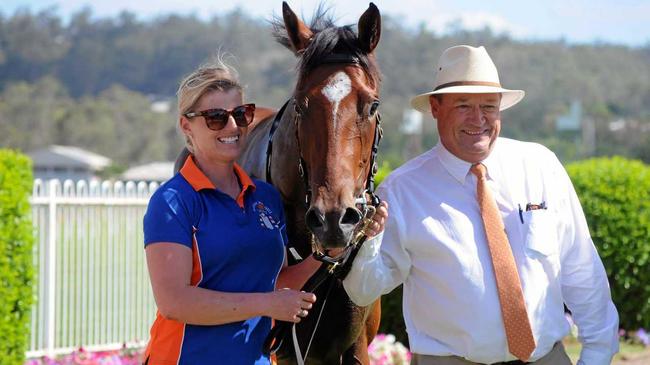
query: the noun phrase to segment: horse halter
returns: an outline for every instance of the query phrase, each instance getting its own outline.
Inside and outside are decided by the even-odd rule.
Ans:
[[[380,115],[378,111],[375,115],[375,128],[369,163],[369,168],[365,184],[365,189],[355,201],[355,205],[362,208],[361,214],[363,218],[355,231],[353,238],[347,244],[343,252],[337,257],[331,257],[321,251],[312,234],[312,250],[314,258],[324,263],[302,288],[306,291],[312,292],[328,279],[336,277],[341,279],[346,276],[359,249],[367,237],[365,231],[372,221],[372,217],[380,203],[380,199],[375,193],[375,176],[378,170],[376,159],[379,144],[383,135]],[[312,193],[309,183],[307,166],[302,154],[298,130],[298,123],[302,120],[300,112],[296,107],[296,100],[293,96],[281,108],[277,113],[269,132],[269,136],[266,160],[266,180],[271,184],[271,160],[274,134],[287,107],[290,103],[294,104],[295,113],[293,121],[296,127],[296,138],[298,149],[298,170],[305,189],[305,197],[304,202],[307,209],[309,208]],[[296,356],[299,364],[303,364],[306,359],[328,297],[335,280],[331,280],[329,287],[305,352],[301,353],[295,330],[295,325],[284,322],[277,324],[268,335],[263,346],[263,352],[267,354],[275,353],[281,347],[286,332],[291,328]],[[332,54],[319,62],[319,64],[333,64],[337,63],[352,64],[360,64],[359,58],[351,55],[341,54]]]
[[[379,143],[383,135],[383,131],[381,127],[381,118],[378,112],[375,115],[375,129],[369,162],[370,166],[366,179],[365,188],[355,200],[355,206],[360,206],[361,209],[357,208],[362,218],[359,225],[357,224],[353,238],[347,243],[343,252],[336,257],[332,257],[326,254],[316,242],[313,233],[311,242],[313,255],[317,260],[329,264],[329,270],[332,274],[336,268],[345,265],[350,257],[352,252],[366,237],[365,232],[368,227],[372,223],[372,219],[381,201],[379,197],[375,194],[375,176],[378,170],[376,159]],[[298,135],[298,128],[296,128],[296,138],[298,143],[299,153],[298,169],[305,188],[305,206],[309,209],[312,191],[309,185],[308,172],[300,147],[300,141]],[[301,114],[297,113],[294,122],[297,124]]]
[[[375,176],[378,170],[376,159],[379,144],[383,135],[383,130],[381,126],[381,117],[379,111],[374,115],[375,123],[375,128],[370,156],[368,173],[366,177],[365,189],[355,200],[355,205],[362,218],[356,229],[353,237],[347,244],[344,252],[335,258],[330,257],[322,251],[312,235],[312,252],[317,260],[337,266],[346,262],[350,254],[350,248],[357,246],[364,235],[366,229],[369,225],[377,207],[380,203],[380,199],[375,193]],[[271,160],[274,134],[289,103],[294,104],[294,123],[296,127],[296,138],[298,149],[298,171],[304,186],[305,192],[304,205],[308,209],[311,203],[312,191],[310,186],[307,165],[303,157],[299,135],[299,124],[302,120],[302,116],[297,106],[295,97],[291,97],[281,108],[276,115],[269,133],[266,162],[266,180],[271,183]],[[359,57],[347,54],[334,53],[320,61],[316,66],[327,64],[347,64],[360,65]]]

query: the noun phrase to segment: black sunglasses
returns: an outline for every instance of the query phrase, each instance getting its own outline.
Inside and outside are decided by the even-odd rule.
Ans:
[[[253,121],[255,109],[255,104],[251,103],[238,106],[230,110],[220,108],[212,109],[196,112],[190,112],[183,114],[186,118],[191,118],[201,116],[205,118],[206,125],[209,129],[217,131],[223,129],[228,122],[230,115],[234,118],[235,122],[238,127],[246,127]]]

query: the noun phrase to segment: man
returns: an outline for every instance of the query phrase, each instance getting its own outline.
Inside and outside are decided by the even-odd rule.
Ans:
[[[496,67],[483,47],[458,46],[447,49],[440,58],[433,90],[412,98],[411,106],[424,113],[430,113],[437,121],[440,144],[397,169],[379,186],[378,194],[388,202],[389,211],[384,233],[369,241],[362,247],[344,284],[352,300],[359,305],[366,305],[381,295],[404,283],[404,315],[414,364],[571,364],[560,342],[571,330],[563,310],[566,305],[579,329],[582,350],[578,364],[593,365],[609,364],[618,347],[618,315],[612,302],[605,271],[591,239],[582,209],[568,176],[555,155],[543,146],[499,137],[501,125],[500,112],[523,99],[524,91],[501,88]]]

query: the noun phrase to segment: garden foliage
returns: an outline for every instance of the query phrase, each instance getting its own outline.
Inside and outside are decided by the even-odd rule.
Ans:
[[[567,169],[577,192],[587,219],[592,237],[605,266],[610,283],[613,299],[619,312],[621,327],[627,329],[650,328],[650,167],[639,161],[625,159],[621,157],[591,159],[570,164]]]
[[[32,284],[33,280],[32,255],[33,231],[31,219],[31,211],[28,199],[31,192],[32,182],[31,162],[26,156],[10,150],[0,150],[0,364],[6,365],[23,364],[29,332],[29,317],[32,301]]]

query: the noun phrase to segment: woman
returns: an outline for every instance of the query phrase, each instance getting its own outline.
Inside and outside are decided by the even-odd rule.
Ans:
[[[255,104],[244,104],[242,88],[233,69],[221,62],[217,65],[200,67],[181,82],[178,92],[179,125],[191,153],[178,174],[158,189],[151,199],[144,220],[145,243],[147,260],[153,292],[158,308],[157,317],[151,329],[151,337],[145,356],[145,363],[150,365],[167,364],[270,364],[269,359],[261,353],[262,344],[271,327],[271,318],[295,323],[306,316],[316,299],[313,294],[289,289],[274,290],[276,286],[300,288],[320,264],[311,258],[296,266],[287,267],[285,250],[286,236],[282,203],[276,190],[270,185],[258,180],[253,181],[235,162],[243,148],[248,126],[253,119]]]

